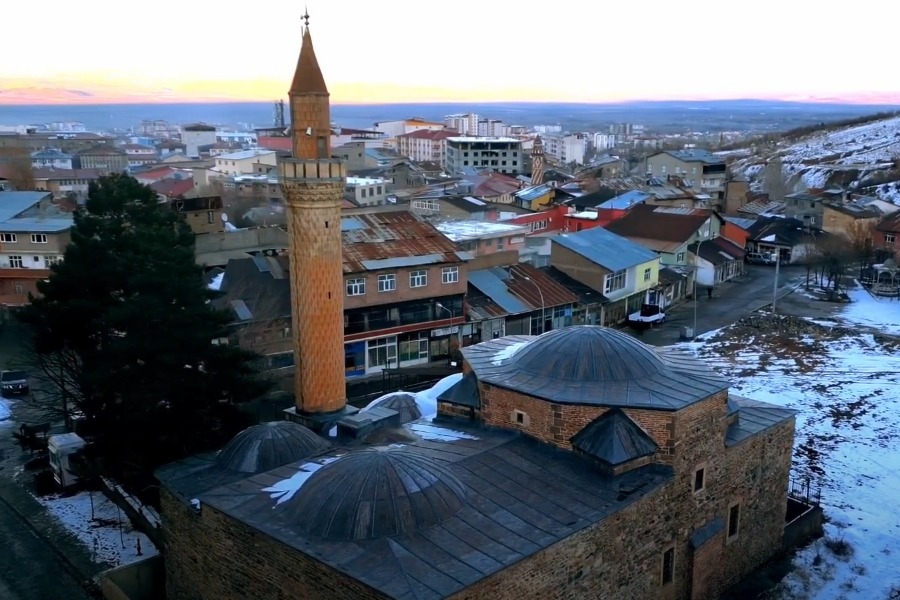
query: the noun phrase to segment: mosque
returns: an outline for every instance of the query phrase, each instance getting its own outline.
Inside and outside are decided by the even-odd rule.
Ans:
[[[321,599],[548,599],[557,598],[710,599],[782,550],[794,428],[794,411],[729,394],[729,383],[694,356],[648,346],[617,330],[589,325],[559,329],[537,336],[509,336],[464,348],[464,370],[430,392],[389,394],[361,412],[347,405],[344,389],[341,239],[341,199],[347,172],[342,161],[331,157],[329,94],[315,55],[307,19],[297,69],[289,91],[294,154],[277,165],[288,211],[294,347],[296,355],[295,404],[281,421],[257,425],[242,432],[217,454],[197,456],[163,467],[159,472],[168,600]]]

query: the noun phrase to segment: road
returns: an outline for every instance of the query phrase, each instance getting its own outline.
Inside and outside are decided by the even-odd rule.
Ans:
[[[775,268],[770,266],[747,265],[747,274],[743,277],[733,281],[723,283],[716,287],[712,298],[708,298],[704,288],[700,288],[697,302],[690,300],[668,312],[666,323],[643,333],[639,338],[646,343],[659,346],[670,345],[680,341],[681,327],[694,327],[694,311],[696,306],[696,328],[693,334],[698,335],[730,324],[764,304],[772,301],[775,279]],[[779,269],[779,292],[788,290],[805,276],[805,268],[789,266]]]

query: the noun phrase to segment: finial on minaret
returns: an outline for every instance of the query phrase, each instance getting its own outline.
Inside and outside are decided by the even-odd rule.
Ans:
[[[304,22],[304,26],[308,28],[309,24],[309,17],[308,10],[305,6],[304,9],[304,13],[302,17],[300,18],[302,18]]]

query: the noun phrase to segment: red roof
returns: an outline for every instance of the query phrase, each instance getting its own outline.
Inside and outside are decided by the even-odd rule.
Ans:
[[[177,198],[194,189],[194,182],[192,178],[186,179],[164,179],[150,184],[150,188],[155,192],[166,196],[170,198]]]
[[[140,181],[157,181],[172,176],[177,170],[171,167],[161,167],[137,173],[133,176]]]
[[[460,135],[458,132],[450,130],[436,130],[423,129],[396,136],[410,139],[418,139],[441,140]]]
[[[292,152],[292,139],[288,137],[258,136],[257,142],[258,146],[268,150],[283,151]]]

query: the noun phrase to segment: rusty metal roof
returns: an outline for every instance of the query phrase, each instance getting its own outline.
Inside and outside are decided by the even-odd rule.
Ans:
[[[560,306],[579,302],[579,297],[542,271],[526,263],[519,263],[509,268],[510,278],[507,283],[510,291],[535,308]]]
[[[545,273],[528,264],[520,263],[507,268],[499,267],[469,272],[469,292],[467,299],[467,310],[471,319],[475,321],[489,319],[514,314],[520,314],[548,308],[579,303],[579,296],[562,285]]]
[[[463,262],[456,245],[431,224],[419,218],[413,213],[402,211],[394,211],[366,214],[358,214],[342,218],[343,254],[343,273],[356,273],[414,265],[385,262],[391,259],[405,259],[420,264],[459,263]]]

